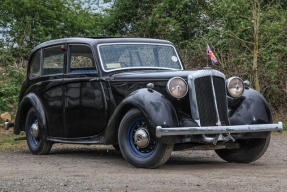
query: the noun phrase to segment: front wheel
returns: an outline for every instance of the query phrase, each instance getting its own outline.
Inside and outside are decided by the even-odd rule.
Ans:
[[[30,151],[31,151],[32,154],[40,155],[44,154],[48,154],[50,152],[52,145],[52,143],[46,140],[46,134],[44,134],[41,123],[39,122],[38,115],[34,108],[32,107],[28,112],[26,120],[26,124],[25,127],[27,143]]]
[[[146,122],[145,118],[139,110],[134,108],[127,112],[121,121],[118,133],[118,139],[121,152],[124,158],[132,165],[136,167],[147,168],[156,168],[164,164],[169,158],[173,149],[173,144],[162,144],[157,142],[151,138]]]
[[[240,149],[225,149],[215,150],[215,151],[219,157],[228,162],[241,163],[249,163],[253,162],[257,160],[264,154],[268,147],[270,142],[271,134],[270,132],[269,134],[266,138],[246,139],[238,140],[240,145]]]

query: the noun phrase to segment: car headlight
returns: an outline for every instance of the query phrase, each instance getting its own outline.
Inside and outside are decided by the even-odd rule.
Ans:
[[[167,90],[170,95],[178,99],[182,98],[183,97],[187,94],[188,90],[188,87],[186,82],[183,78],[179,77],[175,77],[171,79],[170,79],[167,84]]]
[[[239,97],[243,94],[244,90],[244,84],[241,78],[237,77],[232,77],[227,80],[227,88],[228,94],[232,97]]]

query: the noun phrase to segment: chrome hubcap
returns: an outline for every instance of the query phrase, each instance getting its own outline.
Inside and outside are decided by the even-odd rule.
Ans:
[[[142,128],[137,129],[134,135],[134,140],[135,146],[136,144],[139,148],[143,148],[145,147],[149,144],[150,140],[150,137],[148,132],[146,128],[140,127]]]
[[[37,138],[39,133],[39,130],[38,121],[35,121],[31,126],[30,131],[31,135],[35,138]]]

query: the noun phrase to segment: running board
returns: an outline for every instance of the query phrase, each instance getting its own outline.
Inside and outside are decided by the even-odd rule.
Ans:
[[[75,144],[103,144],[103,136],[90,136],[92,137],[76,138],[72,138],[66,139],[68,138],[62,138],[48,137],[47,140],[53,142],[58,143]]]

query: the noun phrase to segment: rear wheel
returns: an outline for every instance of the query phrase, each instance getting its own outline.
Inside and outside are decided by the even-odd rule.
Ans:
[[[125,159],[131,164],[136,167],[149,168],[156,168],[165,163],[169,158],[173,149],[173,144],[162,144],[157,142],[151,138],[148,127],[147,126],[146,121],[144,117],[138,109],[130,109],[121,121],[118,133],[118,139],[121,152]]]
[[[253,162],[257,160],[264,154],[268,147],[270,142],[271,137],[271,133],[269,133],[269,134],[266,138],[254,139],[238,140],[240,145],[240,149],[225,149],[215,150],[215,151],[219,157],[228,162],[241,163],[249,163]]]
[[[46,140],[46,134],[44,134],[41,123],[39,122],[38,115],[34,108],[32,107],[28,112],[26,120],[26,124],[25,127],[27,143],[30,151],[34,154],[40,155],[44,154],[48,154],[50,152],[52,145],[52,143]]]

